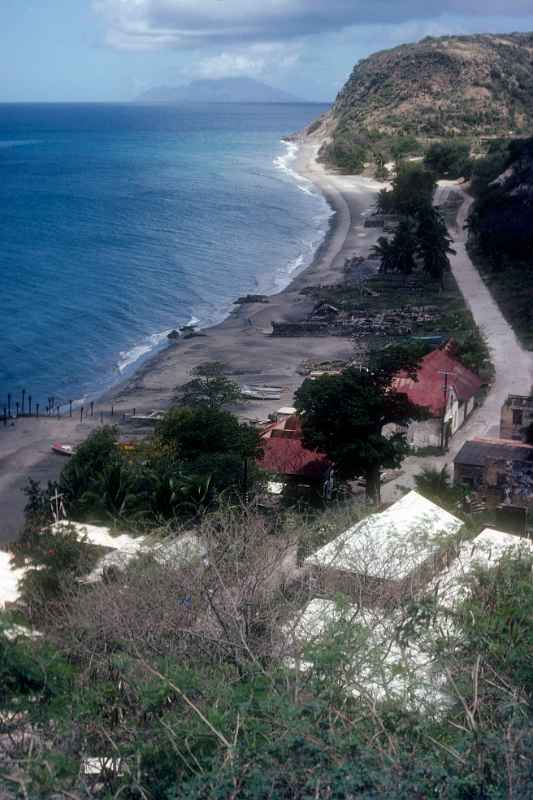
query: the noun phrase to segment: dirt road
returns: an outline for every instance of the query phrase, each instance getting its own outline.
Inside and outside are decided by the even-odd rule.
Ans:
[[[441,467],[447,465],[453,471],[453,459],[466,441],[474,437],[498,435],[498,430],[501,406],[509,394],[529,395],[532,389],[533,377],[533,353],[523,348],[471,260],[466,249],[466,232],[464,228],[473,200],[465,193],[464,202],[458,214],[456,227],[451,229],[456,254],[450,257],[451,269],[465,300],[489,346],[495,370],[495,379],[483,405],[477,409],[463,427],[451,440],[449,451],[445,456],[426,458],[409,458],[402,464],[402,476],[396,481],[383,487],[382,502],[390,502],[401,496],[401,486],[414,486],[414,476],[425,466]]]

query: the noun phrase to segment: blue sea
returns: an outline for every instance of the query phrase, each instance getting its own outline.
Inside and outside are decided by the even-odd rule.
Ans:
[[[282,137],[305,126],[327,108],[315,105],[236,105],[188,108],[93,104],[89,105],[0,105],[0,414],[8,393],[19,394],[23,389],[43,405],[51,394],[60,402],[93,397],[125,377],[164,343],[169,331],[192,321],[204,327],[226,317],[239,294],[276,292],[310,262],[328,227],[331,211],[322,196],[291,170],[297,146],[282,143]]]

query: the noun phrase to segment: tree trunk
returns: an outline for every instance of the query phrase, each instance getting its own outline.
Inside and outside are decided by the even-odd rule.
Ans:
[[[366,495],[369,500],[379,508],[381,504],[381,497],[380,468],[378,464],[370,469],[366,474]]]

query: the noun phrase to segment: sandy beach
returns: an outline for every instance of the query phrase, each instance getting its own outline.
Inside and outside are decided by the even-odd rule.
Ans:
[[[381,232],[364,226],[364,213],[371,209],[381,185],[369,178],[331,174],[315,159],[321,142],[308,139],[302,141],[293,169],[323,193],[334,211],[326,240],[319,249],[311,266],[295,277],[287,288],[269,298],[269,302],[236,306],[235,310],[224,322],[202,331],[200,336],[174,342],[145,363],[132,377],[103,396],[96,406],[95,416],[80,423],[79,415],[59,419],[20,419],[6,428],[0,426],[0,543],[15,539],[23,519],[24,497],[21,491],[29,477],[42,482],[57,479],[64,461],[49,450],[54,441],[78,444],[99,424],[100,409],[106,410],[105,423],[116,422],[127,432],[127,427],[121,423],[121,412],[135,408],[138,414],[166,408],[172,401],[177,387],[189,380],[191,368],[203,362],[224,361],[232,377],[241,384],[263,384],[283,387],[281,401],[250,401],[234,410],[244,419],[263,420],[282,405],[291,405],[294,393],[304,379],[298,370],[305,360],[323,361],[349,358],[354,349],[350,338],[327,337],[280,338],[271,336],[272,322],[304,319],[314,305],[301,291],[307,287],[342,281],[345,260],[356,255],[365,255]],[[116,413],[112,420],[108,415],[111,404],[115,405]]]

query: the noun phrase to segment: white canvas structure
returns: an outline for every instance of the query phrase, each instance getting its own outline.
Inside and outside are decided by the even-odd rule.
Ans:
[[[495,567],[505,554],[523,554],[533,556],[533,544],[530,540],[493,529],[487,528],[473,540],[462,544],[458,555],[448,568],[437,575],[431,583],[429,588],[436,596],[438,603],[445,608],[452,610],[467,598],[468,591],[465,580],[477,568],[489,569]]]
[[[144,537],[133,537],[128,534],[112,535],[110,527],[85,524],[64,520],[53,526],[52,531],[71,526],[72,526],[80,537],[85,536],[88,543],[107,548],[124,552],[136,553],[142,546],[144,542]]]
[[[22,568],[15,568],[11,563],[11,553],[0,551],[0,609],[5,607],[6,603],[13,603],[17,601],[19,597],[18,584],[19,580],[24,576],[26,569]]]
[[[159,543],[151,543],[146,539],[142,539],[139,547],[135,548],[117,549],[100,559],[94,570],[86,577],[82,579],[82,583],[96,583],[101,580],[105,569],[112,567],[123,570],[135,557],[143,555],[151,555],[159,564],[177,567],[183,567],[198,561],[205,561],[207,557],[207,550],[199,538],[191,533],[185,533],[180,537],[169,542]]]
[[[289,661],[289,666],[308,672],[314,665],[309,661],[311,650],[307,650],[307,660],[301,658],[302,650],[313,645],[328,645],[328,635],[342,629],[341,639],[348,644],[346,662],[342,667],[342,675],[346,682],[346,691],[353,696],[369,698],[375,700],[395,699],[404,702],[407,707],[418,708],[423,705],[442,706],[446,699],[441,689],[442,680],[429,655],[420,648],[412,645],[401,647],[395,640],[395,622],[393,617],[382,617],[363,607],[350,605],[340,606],[331,600],[313,599],[285,630],[290,650],[297,656]]]
[[[462,521],[413,490],[383,512],[371,515],[354,526],[307,558],[304,563],[309,566],[354,573],[375,578],[398,581],[408,577],[415,570],[440,551],[444,540],[458,533],[463,525]]]

